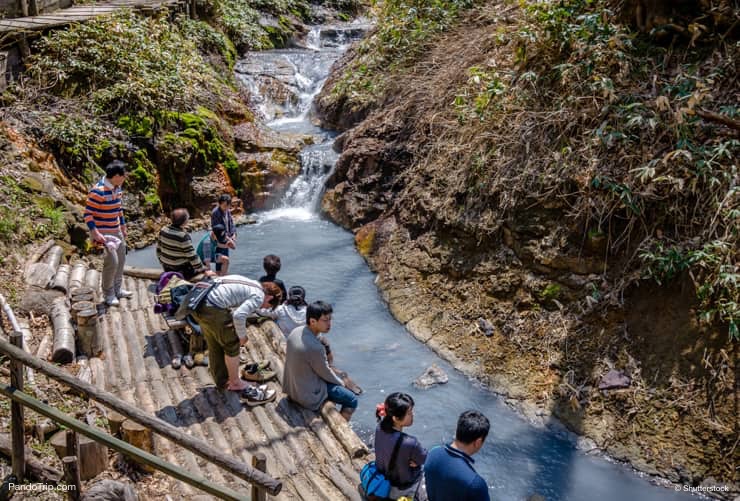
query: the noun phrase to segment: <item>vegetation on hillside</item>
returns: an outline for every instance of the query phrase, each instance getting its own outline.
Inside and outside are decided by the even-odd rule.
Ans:
[[[101,175],[101,167],[113,158],[122,158],[131,164],[130,192],[137,194],[143,214],[155,215],[187,200],[178,199],[178,184],[171,186],[172,197],[160,201],[160,182],[169,183],[223,167],[238,190],[241,182],[232,137],[232,124],[253,120],[244,90],[240,88],[232,70],[240,52],[274,47],[283,43],[305,22],[311,22],[311,10],[307,0],[208,0],[201,5],[201,20],[194,20],[182,15],[172,17],[165,13],[152,17],[124,10],[60,30],[51,31],[35,43],[25,71],[2,96],[3,107],[1,116],[36,139],[41,146],[50,150],[67,176],[87,186]],[[325,3],[353,12],[360,8],[358,0]],[[0,182],[5,190],[13,188]]]
[[[395,203],[420,205],[411,198],[423,182],[435,203],[430,217],[436,227],[494,237],[515,208],[560,198],[568,207],[568,219],[581,235],[580,247],[593,237],[606,238],[607,259],[623,272],[613,275],[613,287],[624,288],[634,279],[651,278],[667,285],[684,271],[692,277],[701,305],[698,313],[700,321],[725,325],[730,338],[740,339],[740,267],[739,250],[740,190],[738,186],[738,109],[736,16],[729,2],[705,2],[698,11],[674,12],[671,24],[655,25],[656,16],[651,17],[652,33],[641,33],[618,21],[631,14],[610,10],[610,2],[591,0],[484,5],[467,2],[389,0],[379,3],[380,23],[375,34],[362,43],[330,93],[331,99],[344,100],[345,109],[361,108],[393,94],[393,83],[431,71],[444,88],[426,89],[418,109],[435,111],[433,122],[416,125],[416,130],[433,131],[415,152],[413,166],[401,176],[405,190]],[[429,69],[416,66],[428,43],[444,43],[444,31],[472,6],[476,7],[465,23],[491,27],[478,41],[479,53],[460,53],[457,46],[446,47],[450,53],[469,62],[466,73],[459,75],[459,66]]]

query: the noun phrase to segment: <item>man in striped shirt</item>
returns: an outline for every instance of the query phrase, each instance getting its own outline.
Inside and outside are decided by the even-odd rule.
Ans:
[[[206,267],[197,254],[189,234],[184,228],[190,218],[187,209],[180,208],[173,210],[171,216],[172,224],[161,229],[159,233],[158,243],[156,251],[157,257],[165,271],[181,272],[186,280],[190,280],[196,275],[204,273],[208,276],[216,274]]]
[[[89,191],[84,214],[84,220],[90,231],[92,241],[97,245],[103,246],[105,250],[104,261],[101,282],[106,304],[110,306],[118,306],[120,298],[131,298],[132,293],[122,288],[124,267],[127,248],[125,238],[127,234],[121,201],[122,195],[121,187],[126,177],[126,164],[119,160],[114,160],[105,167],[105,176]]]

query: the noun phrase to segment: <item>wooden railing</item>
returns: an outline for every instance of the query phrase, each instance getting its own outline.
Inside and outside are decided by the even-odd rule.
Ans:
[[[0,304],[14,330],[10,336],[10,342],[0,338],[0,352],[10,358],[11,376],[9,385],[0,383],[0,393],[11,400],[12,473],[20,482],[26,475],[23,410],[27,407],[50,419],[168,475],[222,499],[235,500],[246,500],[250,497],[191,473],[152,454],[114,437],[104,431],[81,422],[38,400],[23,392],[23,367],[27,366],[75,390],[81,394],[104,405],[131,420],[147,428],[238,477],[252,484],[251,500],[263,500],[267,494],[276,495],[282,490],[282,482],[271,477],[265,473],[265,456],[259,453],[253,457],[254,468],[181,431],[172,425],[133,406],[112,394],[80,380],[61,369],[22,350],[23,336],[12,312],[0,294]],[[64,475],[74,482],[74,464]],[[68,444],[68,450],[76,447],[72,444]]]

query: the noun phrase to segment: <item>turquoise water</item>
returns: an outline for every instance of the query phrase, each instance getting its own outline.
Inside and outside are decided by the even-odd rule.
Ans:
[[[239,228],[238,248],[233,254],[232,271],[253,278],[261,277],[263,256],[272,252],[282,258],[282,269],[278,276],[288,285],[302,285],[307,289],[307,300],[323,299],[334,306],[333,327],[329,335],[335,354],[335,364],[350,373],[365,391],[351,425],[370,444],[375,426],[374,408],[389,392],[402,391],[411,394],[416,401],[415,424],[406,431],[418,437],[427,448],[451,441],[458,415],[466,409],[478,409],[490,418],[492,425],[491,434],[480,453],[475,456],[477,470],[488,482],[492,500],[522,500],[537,492],[550,500],[606,501],[690,499],[689,495],[651,484],[647,478],[620,464],[587,455],[575,449],[568,437],[550,430],[535,428],[506,406],[501,399],[455,370],[424,345],[412,338],[390,314],[374,282],[375,277],[354,247],[352,234],[301,209],[280,209],[258,215],[259,223]],[[434,362],[451,376],[448,384],[425,390],[417,389],[410,383]],[[157,265],[153,247],[128,254],[128,264],[143,266]]]

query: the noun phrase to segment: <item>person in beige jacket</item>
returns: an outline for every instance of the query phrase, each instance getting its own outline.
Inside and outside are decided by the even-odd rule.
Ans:
[[[300,405],[313,411],[318,411],[326,399],[341,405],[341,415],[349,421],[358,405],[357,397],[345,387],[342,381],[329,366],[325,347],[317,337],[321,334],[329,332],[331,326],[332,306],[322,301],[317,301],[308,306],[306,314],[307,325],[296,327],[290,334],[287,340],[283,384],[283,389],[290,399]]]

